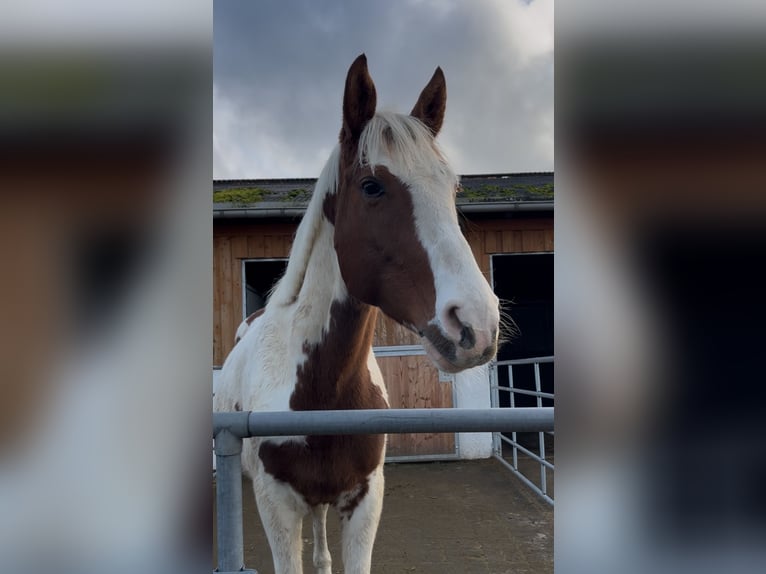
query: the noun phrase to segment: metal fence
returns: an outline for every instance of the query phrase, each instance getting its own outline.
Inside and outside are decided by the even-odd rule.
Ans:
[[[440,432],[537,432],[553,429],[553,408],[535,408],[495,409],[403,409],[336,411],[244,412],[213,413],[213,429],[216,460],[217,542],[218,572],[228,574],[236,572],[257,573],[245,569],[242,521],[241,455],[243,438],[255,436],[329,435]]]
[[[550,474],[555,470],[551,457],[550,448],[546,449],[546,439],[551,446],[554,436],[553,427],[546,429],[541,429],[537,432],[536,443],[536,452],[531,444],[521,445],[518,434],[522,429],[512,429],[509,437],[501,432],[493,432],[493,456],[506,466],[521,480],[553,506],[554,500],[549,491]],[[490,372],[491,404],[494,409],[505,405],[511,410],[517,410],[518,395],[532,398],[537,406],[524,408],[553,408],[554,392],[544,392],[541,377],[541,365],[548,364],[553,365],[553,356],[494,362]],[[533,368],[534,388],[522,388],[513,381],[519,379],[519,370],[525,366]],[[540,467],[538,480],[530,477],[530,464]],[[501,393],[507,398],[508,405],[502,404]]]

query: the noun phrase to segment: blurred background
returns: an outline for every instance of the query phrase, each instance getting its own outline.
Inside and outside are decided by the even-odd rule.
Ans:
[[[100,3],[82,1],[5,2],[0,27],[0,235],[3,271],[0,287],[0,549],[1,571],[205,571],[210,569],[210,408],[212,104],[212,3],[195,1]],[[556,254],[555,258],[557,418],[556,572],[763,572],[766,528],[766,451],[762,360],[766,192],[766,51],[762,2],[580,2],[557,3],[556,176]]]
[[[2,572],[188,571],[210,566],[209,497],[210,389],[211,144],[211,58],[212,8],[208,2],[10,2],[4,3],[0,23],[0,248],[3,263],[0,297],[0,564]]]
[[[766,53],[763,6],[756,3],[618,2],[557,3],[557,89],[556,311],[557,444],[556,572],[761,572],[765,566],[766,502],[762,488],[766,474],[762,354],[765,280],[762,272],[766,248]]]

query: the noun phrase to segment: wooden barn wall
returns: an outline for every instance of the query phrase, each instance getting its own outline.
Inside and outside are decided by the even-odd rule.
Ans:
[[[220,366],[233,346],[235,331],[243,319],[242,260],[253,258],[288,258],[296,228],[295,224],[260,224],[217,225],[214,230],[213,263],[213,295],[214,299],[213,344],[214,365]]]
[[[427,356],[406,356],[378,357],[378,361],[388,393],[391,408],[449,408],[453,406],[453,393],[452,384],[440,382],[438,372]],[[414,456],[453,455],[456,447],[454,433],[419,433],[415,434],[389,434],[386,453],[388,457]]]
[[[213,339],[214,365],[220,366],[233,346],[234,334],[242,319],[242,259],[259,258],[288,258],[296,225],[290,224],[216,222],[214,233],[213,287],[214,299],[214,326]],[[553,227],[553,218],[520,219],[469,221],[465,223],[464,230],[470,246],[482,272],[490,279],[490,254],[501,253],[553,252],[554,248]],[[381,346],[419,344],[418,337],[381,314],[378,320],[374,345]]]

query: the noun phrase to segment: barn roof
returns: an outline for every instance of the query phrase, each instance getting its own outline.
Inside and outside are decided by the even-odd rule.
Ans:
[[[289,217],[302,215],[310,199],[316,178],[296,178],[292,179],[245,179],[213,180],[214,217],[258,218],[265,217]],[[475,175],[465,175],[460,178],[462,190],[458,193],[456,202],[459,210],[465,213],[525,211],[552,211],[554,194],[554,172],[534,172]]]

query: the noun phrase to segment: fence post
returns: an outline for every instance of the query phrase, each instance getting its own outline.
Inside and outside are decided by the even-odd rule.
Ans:
[[[244,572],[244,553],[243,540],[241,462],[242,440],[224,427],[215,435],[216,473],[217,535],[217,572],[225,573]],[[247,570],[252,574],[258,574],[252,570]]]
[[[498,387],[499,383],[498,368],[497,362],[494,358],[489,364],[490,396],[490,404],[491,408],[499,408],[499,391]],[[492,432],[492,451],[494,456],[501,457],[502,453],[502,444],[498,432]]]

